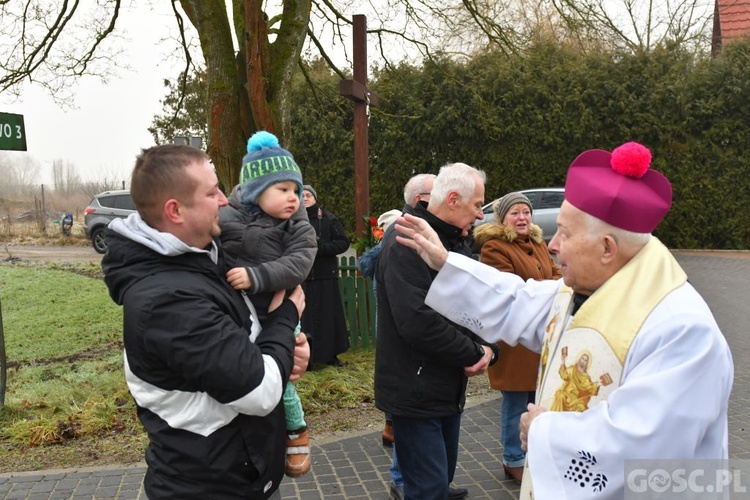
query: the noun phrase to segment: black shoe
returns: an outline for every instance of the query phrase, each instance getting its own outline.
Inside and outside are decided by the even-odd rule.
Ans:
[[[337,357],[333,359],[335,360],[326,363],[330,366],[340,367],[344,367],[348,364],[342,361]]]
[[[449,500],[460,500],[465,498],[468,494],[468,490],[463,488],[455,488],[449,487]],[[403,500],[404,498],[403,486],[397,486],[391,482],[390,491],[390,498],[393,500]]]
[[[404,499],[404,495],[403,486],[398,486],[391,482],[390,487],[390,499],[393,500],[402,500]]]
[[[465,498],[468,494],[468,490],[464,488],[457,488],[449,487],[449,493],[448,498],[451,500],[459,500]]]

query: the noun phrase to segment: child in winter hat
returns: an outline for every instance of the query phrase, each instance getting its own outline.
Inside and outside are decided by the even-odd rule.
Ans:
[[[248,153],[243,158],[239,182],[241,186],[240,194],[243,207],[250,209],[258,206],[258,197],[270,186],[278,182],[289,181],[295,182],[298,186],[298,194],[300,198],[303,189],[301,172],[291,153],[280,147],[279,142],[276,136],[266,131],[258,131],[248,140],[247,149]]]
[[[302,283],[312,268],[317,250],[317,241],[315,231],[308,221],[304,210],[300,212],[302,185],[302,174],[291,153],[280,147],[277,137],[267,131],[258,131],[249,140],[240,175],[239,196],[244,211],[237,210],[235,190],[230,195],[230,202],[220,210],[221,239],[227,260],[232,266],[226,274],[227,280],[232,287],[253,296],[253,304],[262,323],[268,316],[270,303],[275,291],[291,288]],[[283,397],[284,411],[287,430],[285,472],[289,477],[301,477],[311,469],[310,439],[302,405],[294,383],[290,382],[286,386]],[[289,183],[296,184],[296,201],[289,189]],[[297,324],[294,335],[304,335]],[[278,189],[268,189],[279,183],[286,184]]]

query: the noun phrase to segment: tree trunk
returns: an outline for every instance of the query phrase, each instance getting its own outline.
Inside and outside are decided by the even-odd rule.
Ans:
[[[235,56],[230,27],[224,2],[220,0],[181,0],[181,4],[198,34],[206,66],[207,98],[207,128],[208,132],[207,151],[212,160],[223,188],[227,192],[238,182],[241,159],[246,151],[246,142],[249,126],[241,122],[240,103],[245,97],[242,91],[241,80],[235,60]]]
[[[291,136],[289,101],[290,84],[297,66],[309,23],[311,0],[285,0],[280,25],[274,27],[278,36],[272,45],[268,40],[268,19],[259,0],[233,0],[233,9],[240,50],[236,56],[232,42],[232,30],[223,0],[181,0],[181,4],[198,34],[206,66],[207,84],[208,152],[216,168],[219,179],[226,191],[237,183],[242,158],[246,151],[246,140],[255,130],[267,130],[277,135],[282,145],[289,147]]]
[[[244,5],[244,29],[243,34],[246,62],[246,88],[249,101],[252,120],[260,130],[265,130],[279,136],[278,117],[273,116],[269,103],[269,85],[268,34],[267,17],[262,10],[259,2],[252,0],[245,0]]]
[[[301,51],[307,35],[307,30],[310,22],[311,0],[285,0],[281,20],[276,39],[268,50],[270,83],[269,87],[268,100],[273,116],[277,117],[278,130],[281,143],[285,147],[290,148],[292,143],[290,97],[292,78],[297,70]]]

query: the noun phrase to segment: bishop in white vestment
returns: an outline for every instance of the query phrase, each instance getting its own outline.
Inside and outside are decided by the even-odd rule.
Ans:
[[[661,174],[649,169],[650,151],[637,143],[628,143],[612,152],[593,150],[582,153],[571,165],[566,182],[566,198],[558,220],[559,230],[548,247],[558,255],[563,280],[525,282],[513,274],[503,273],[465,257],[431,248],[428,233],[410,220],[400,220],[401,242],[418,250],[428,263],[440,270],[427,295],[426,304],[458,324],[466,326],[488,342],[520,343],[541,354],[536,402],[522,420],[522,439],[528,444],[521,498],[552,499],[623,498],[625,486],[625,459],[726,459],[728,455],[727,410],[734,373],[730,350],[712,314],[668,249],[651,234],[671,206],[671,186]]]

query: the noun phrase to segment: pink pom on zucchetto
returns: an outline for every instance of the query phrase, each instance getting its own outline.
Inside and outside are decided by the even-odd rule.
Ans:
[[[612,150],[611,156],[611,166],[614,171],[622,175],[638,179],[644,176],[649,168],[652,158],[650,150],[644,146],[636,142],[628,142]]]
[[[566,201],[580,210],[616,227],[639,233],[650,233],[659,225],[671,207],[672,197],[672,189],[668,180],[660,173],[650,168],[651,152],[644,146],[635,142],[628,142],[610,152],[599,149],[585,150],[571,163],[566,177],[565,194]]]

